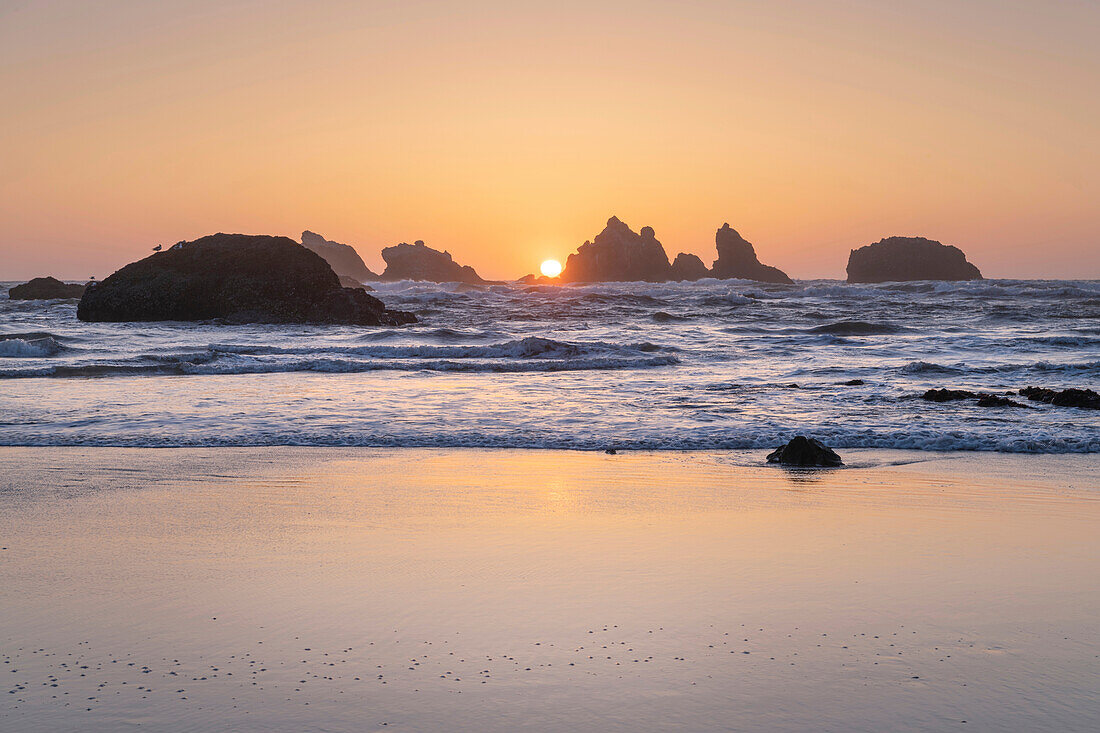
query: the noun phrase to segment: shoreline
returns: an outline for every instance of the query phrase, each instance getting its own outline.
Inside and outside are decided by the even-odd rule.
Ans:
[[[0,448],[0,611],[1,727],[30,731],[111,731],[156,721],[157,730],[516,730],[762,730],[1094,729],[1100,714],[1094,683],[1100,591],[1094,572],[1100,549],[1100,492],[1091,456],[848,451],[846,469],[788,469],[760,464],[760,452],[596,452],[523,450],[303,448],[180,449]]]

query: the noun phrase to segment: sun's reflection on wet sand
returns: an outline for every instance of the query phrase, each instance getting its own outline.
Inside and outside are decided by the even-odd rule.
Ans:
[[[1100,512],[1076,457],[1047,457],[1042,468],[1018,456],[949,459],[868,452],[849,454],[854,468],[792,472],[760,464],[749,454],[664,454],[282,448],[251,450],[0,450],[0,467],[10,483],[0,524],[0,602],[4,611],[0,662],[13,670],[0,717],[26,729],[68,727],[107,731],[144,714],[196,728],[231,723],[251,729],[307,725],[320,714],[333,730],[360,730],[365,720],[411,729],[491,730],[584,728],[596,715],[614,730],[719,727],[736,718],[747,728],[886,727],[901,719],[918,726],[954,719],[995,727],[1055,720],[1071,728],[1086,719],[1088,678],[1098,641],[1092,621],[1100,605],[1094,574]],[[1043,693],[1025,712],[1012,704],[1012,690],[1025,679]]]

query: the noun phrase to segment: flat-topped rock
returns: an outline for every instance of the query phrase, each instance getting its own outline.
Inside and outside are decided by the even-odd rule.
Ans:
[[[383,249],[382,256],[388,266],[380,278],[391,281],[404,280],[415,280],[437,282],[450,282],[481,283],[485,282],[472,267],[459,265],[448,252],[436,250],[425,245],[424,241],[418,240],[413,244],[403,243]]]
[[[762,264],[758,259],[752,244],[746,240],[726,222],[716,233],[715,239],[718,258],[713,264],[711,271],[712,276],[721,279],[745,279],[769,283],[790,284],[794,282],[780,269]]]
[[[85,321],[191,321],[220,319],[236,323],[322,323],[367,325],[398,325],[417,321],[411,313],[387,310],[382,302],[360,289],[341,287],[339,278],[323,258],[287,237],[217,233],[191,242],[183,242],[122,268],[100,283],[89,286],[78,306],[78,318]]]
[[[303,246],[324,258],[337,275],[350,278],[360,283],[380,280],[380,276],[372,272],[366,265],[356,250],[349,245],[328,240],[312,231],[307,230],[302,233],[301,242]]]
[[[969,262],[961,249],[921,237],[891,237],[851,251],[847,267],[847,282],[852,283],[874,283],[898,281],[937,280],[958,281],[979,280],[983,279],[979,269]]]
[[[560,277],[561,282],[588,282],[633,281],[660,282],[670,280],[671,266],[662,245],[655,237],[654,229],[645,226],[637,234],[614,215],[608,220],[604,230],[591,241],[587,241],[579,247],[576,253],[569,255]]]
[[[26,283],[14,286],[8,290],[8,299],[15,300],[75,299],[82,297],[87,285],[79,284],[67,284],[53,277],[47,276],[32,279]]]

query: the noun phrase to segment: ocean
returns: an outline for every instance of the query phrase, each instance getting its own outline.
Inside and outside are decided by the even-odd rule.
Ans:
[[[1004,394],[1027,386],[1095,388],[1100,380],[1100,281],[1029,281],[925,282],[854,285],[822,279],[787,285],[707,280],[691,283],[607,283],[561,287],[512,283],[481,286],[408,282],[376,284],[376,294],[391,308],[414,311],[421,323],[401,328],[195,323],[81,323],[73,301],[0,301],[0,446],[327,446],[689,450],[770,449],[799,433],[817,437],[833,447],[1029,453],[1100,453],[1100,411],[1055,406],[1014,398],[1026,407],[979,408],[973,401],[934,403],[916,398],[927,389],[945,387]]]

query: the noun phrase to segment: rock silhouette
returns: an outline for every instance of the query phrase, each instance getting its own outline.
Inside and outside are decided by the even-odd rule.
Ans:
[[[449,252],[436,250],[426,246],[423,241],[418,240],[413,244],[403,243],[383,249],[382,256],[387,266],[380,279],[393,281],[398,280],[416,280],[438,282],[460,282],[478,284],[485,282],[472,267],[460,265],[454,261]]]
[[[338,277],[324,259],[287,237],[217,234],[182,243],[130,264],[86,290],[78,306],[77,317],[85,321],[187,321],[221,319],[237,323],[333,323],[363,325],[396,325],[415,322],[413,314],[386,310],[383,303],[362,290],[341,287]]]
[[[766,457],[769,463],[779,463],[785,465],[808,467],[824,467],[839,466],[843,463],[839,455],[816,439],[797,436],[785,445],[778,448]]]
[[[569,255],[559,279],[564,282],[644,281],[649,282],[660,282],[670,280],[671,266],[662,245],[655,237],[652,227],[644,227],[637,234],[614,215],[607,222],[605,229],[591,241],[587,241],[579,247],[576,253]]]
[[[325,259],[337,275],[354,279],[360,283],[380,280],[380,276],[372,272],[366,265],[355,249],[349,245],[327,240],[319,234],[307,230],[302,233],[301,240],[302,245]]]
[[[342,275],[338,275],[339,282],[342,287],[349,288],[360,289],[369,292],[373,292],[375,289],[353,278]]]
[[[604,230],[591,241],[587,241],[568,257],[559,281],[563,282],[642,281],[646,282],[691,281],[709,277],[724,278],[740,278],[773,283],[792,283],[786,274],[776,268],[761,264],[758,260],[752,246],[726,223],[716,234],[717,259],[710,271],[697,255],[680,252],[671,264],[663,247],[656,238],[653,228],[646,226],[636,233],[614,215],[608,220]]]
[[[548,284],[553,285],[560,284],[561,280],[557,277],[553,278],[543,275],[528,274],[518,279],[518,282],[530,285],[539,284]]]
[[[676,257],[671,266],[670,275],[670,279],[680,281],[692,281],[710,277],[711,274],[701,259],[697,255],[686,253],[679,253]]]
[[[67,284],[52,277],[48,276],[33,279],[27,282],[10,288],[7,293],[10,300],[66,299],[76,299],[81,297],[85,291],[86,285],[74,284]]]
[[[791,284],[792,280],[782,271],[777,268],[760,263],[755,252],[753,245],[746,240],[726,222],[716,233],[715,239],[718,258],[713,264],[711,272],[714,277],[722,279],[745,279],[771,283]]]
[[[983,279],[977,267],[970,263],[960,249],[921,237],[891,237],[851,251],[847,267],[847,282],[852,283],[875,283],[895,281],[936,280],[962,281]]]

